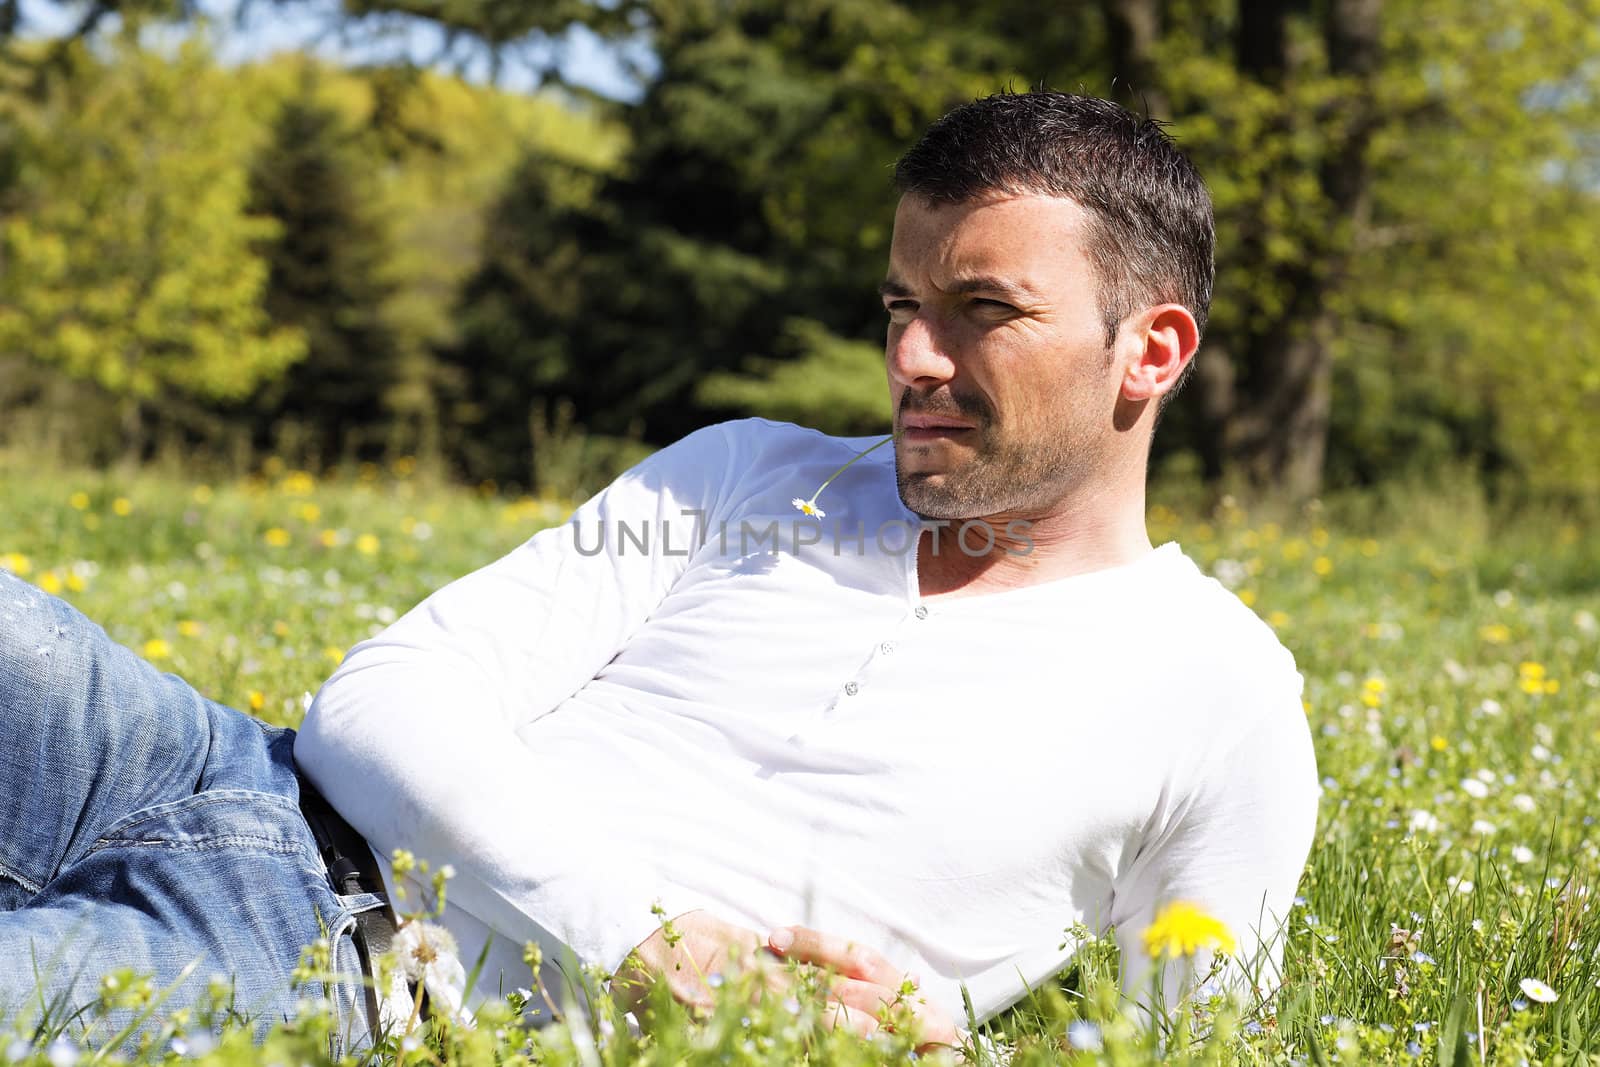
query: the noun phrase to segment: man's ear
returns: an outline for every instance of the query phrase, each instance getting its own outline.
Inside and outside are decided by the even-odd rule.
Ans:
[[[1135,354],[1126,366],[1121,385],[1121,396],[1130,401],[1157,400],[1175,387],[1197,348],[1199,341],[1199,328],[1191,312],[1179,304],[1164,304],[1145,309],[1128,327],[1132,329]]]

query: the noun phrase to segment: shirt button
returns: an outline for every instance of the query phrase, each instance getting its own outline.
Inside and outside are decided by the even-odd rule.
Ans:
[[[894,649],[894,642],[886,641],[880,645],[880,651],[884,654],[890,654]]]
[[[859,690],[859,686],[857,682],[851,681],[845,684],[843,688],[846,695],[852,696],[857,694]]]
[[[918,605],[913,612],[918,619],[926,619],[929,613],[927,607],[923,605]]]

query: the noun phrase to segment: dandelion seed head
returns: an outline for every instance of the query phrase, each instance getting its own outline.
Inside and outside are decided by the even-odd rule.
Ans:
[[[1076,1020],[1068,1027],[1067,1036],[1069,1045],[1077,1051],[1095,1052],[1102,1051],[1103,1043],[1100,1027],[1086,1020]]]

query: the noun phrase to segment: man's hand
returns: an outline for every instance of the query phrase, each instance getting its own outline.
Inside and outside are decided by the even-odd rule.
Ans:
[[[799,926],[775,929],[767,939],[767,948],[783,958],[825,969],[834,975],[829,986],[830,1007],[829,1026],[846,1026],[865,1037],[880,1028],[879,1013],[884,1006],[898,1003],[908,1011],[916,1028],[919,1052],[942,1046],[958,1048],[963,1042],[954,1022],[937,1006],[927,1001],[917,989],[918,979],[898,969],[879,953],[845,939]]]
[[[665,981],[673,999],[695,1011],[709,1011],[714,997],[710,976],[733,969],[748,970],[775,956],[831,972],[827,1026],[845,1026],[866,1037],[880,1028],[879,1013],[887,1005],[900,1004],[909,1014],[917,1030],[919,1052],[941,1046],[958,1047],[963,1042],[952,1019],[916,991],[916,979],[899,970],[878,953],[842,938],[801,927],[782,927],[763,939],[757,932],[722,921],[704,911],[692,911],[670,921],[639,945],[613,979],[612,992],[619,1006],[640,1015],[654,981]],[[789,974],[768,967],[767,986],[780,990],[792,984]]]
[[[763,938],[755,931],[727,923],[699,909],[673,918],[635,948],[612,981],[613,996],[620,1007],[637,1015],[644,1005],[651,985],[657,980],[664,981],[675,1000],[694,1010],[708,1010],[714,999],[709,977],[734,968],[747,969],[757,965],[757,957],[770,955],[763,950]]]

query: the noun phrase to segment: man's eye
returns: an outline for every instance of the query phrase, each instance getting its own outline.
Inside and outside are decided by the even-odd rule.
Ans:
[[[907,300],[894,300],[885,305],[886,310],[893,325],[907,325],[915,316],[918,306],[915,302]]]
[[[1002,301],[985,298],[975,298],[970,302],[986,315],[1013,315],[1019,313],[1017,308]]]

